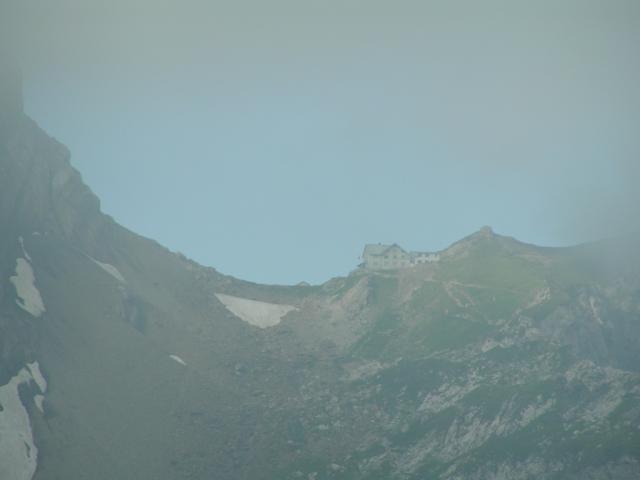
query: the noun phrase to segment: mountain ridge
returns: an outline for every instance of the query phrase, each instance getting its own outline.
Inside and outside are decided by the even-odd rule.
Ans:
[[[640,263],[624,258],[618,264],[602,257],[611,243],[552,249],[528,245],[483,229],[451,245],[438,262],[393,271],[371,272],[361,269],[315,286],[272,286],[243,281],[202,266],[120,226],[101,211],[99,202],[70,163],[70,152],[15,109],[0,138],[0,405],[0,476],[18,480],[93,479],[273,479],[342,480],[389,479],[493,480],[556,479],[632,480],[640,477]]]

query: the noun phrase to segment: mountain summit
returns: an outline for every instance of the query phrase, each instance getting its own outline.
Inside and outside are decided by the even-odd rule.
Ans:
[[[606,252],[619,249],[616,242],[562,249],[539,248],[483,229],[442,251],[437,259],[397,269],[362,269],[319,286],[266,286],[239,280],[200,265],[126,229],[101,212],[99,202],[69,163],[69,152],[22,113],[18,76],[3,73],[0,90],[2,133],[0,143],[0,479],[23,480],[88,479],[96,480],[263,479],[353,480],[376,479],[508,480],[551,479],[635,480],[640,477],[640,272],[637,262],[609,263]]]

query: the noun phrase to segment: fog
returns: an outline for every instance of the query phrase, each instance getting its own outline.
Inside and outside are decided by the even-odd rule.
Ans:
[[[640,4],[639,0],[247,1],[159,0],[0,0],[0,480],[69,479],[220,480],[405,480],[640,479],[640,161]]]
[[[498,232],[543,245],[565,245],[623,234],[638,229],[640,126],[640,4],[636,1],[473,1],[338,2],[70,1],[5,2],[3,28],[23,67],[26,112],[73,151],[73,162],[103,201],[104,210],[127,226],[226,273],[263,282],[323,281],[354,268],[364,242],[395,242],[412,249],[437,250],[488,223]]]

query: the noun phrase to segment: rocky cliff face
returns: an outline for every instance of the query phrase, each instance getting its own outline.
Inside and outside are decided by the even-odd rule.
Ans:
[[[358,271],[320,286],[273,287],[243,282],[197,264],[123,228],[101,213],[99,203],[69,163],[69,151],[22,114],[20,99],[1,96],[5,121],[0,141],[0,478],[23,479],[301,479],[635,479],[640,478],[640,266],[635,239],[566,249],[542,249],[484,230],[452,245],[438,263],[382,273]],[[5,92],[20,92],[5,82]]]

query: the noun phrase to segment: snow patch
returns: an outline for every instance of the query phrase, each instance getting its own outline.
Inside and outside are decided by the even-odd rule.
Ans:
[[[35,362],[27,364],[29,370],[33,379],[40,389],[41,393],[46,393],[48,386],[47,382],[42,373],[39,366],[39,364],[36,360]]]
[[[187,363],[180,357],[176,355],[170,355],[170,358],[179,363],[182,365],[187,366]]]
[[[117,280],[122,283],[126,283],[126,280],[116,267],[107,263],[101,262],[91,257],[89,257],[93,262],[110,275]]]
[[[32,259],[26,250],[24,243],[24,240],[22,236],[19,237],[19,242],[25,258],[30,262],[32,262]]]
[[[242,320],[254,326],[261,328],[266,328],[275,326],[279,324],[284,316],[290,312],[299,310],[296,307],[284,304],[276,304],[247,299],[224,294],[216,294],[216,296],[225,306],[229,311]]]
[[[18,258],[16,266],[16,275],[9,278],[15,287],[18,298],[15,300],[18,306],[35,317],[40,317],[46,310],[40,293],[35,285],[35,276],[30,262],[23,258]]]
[[[44,414],[44,396],[42,395],[36,395],[34,398],[34,402],[39,411]]]
[[[8,384],[0,387],[0,404],[3,408],[0,412],[0,479],[31,480],[36,471],[38,450],[35,445],[28,412],[20,400],[18,389],[19,385],[30,381],[32,377],[27,368],[23,368]]]

